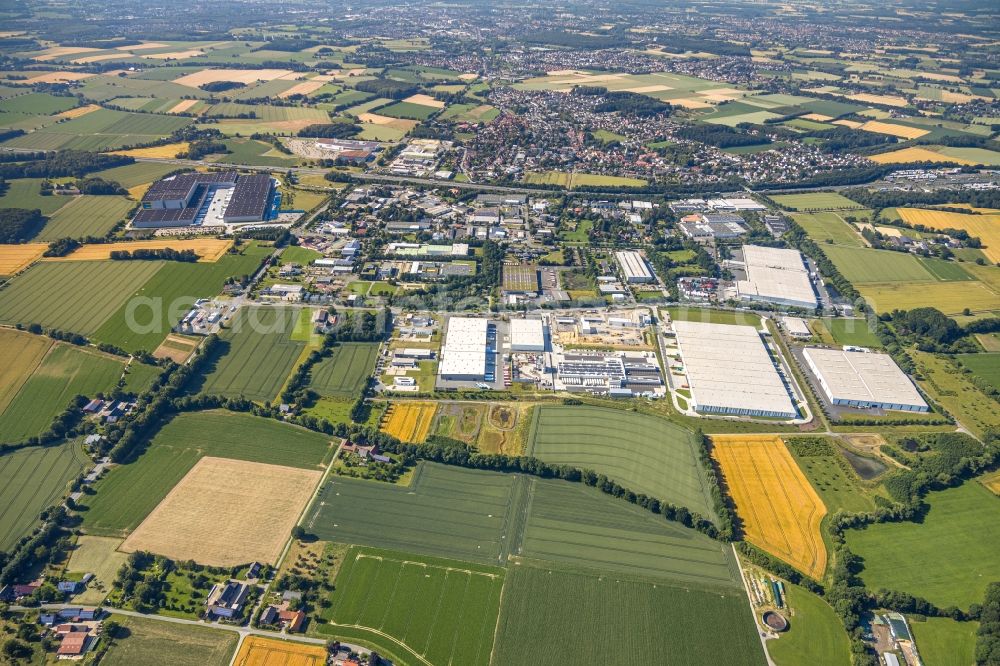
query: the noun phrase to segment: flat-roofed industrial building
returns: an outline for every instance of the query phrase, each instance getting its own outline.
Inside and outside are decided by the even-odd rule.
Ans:
[[[539,319],[511,319],[509,328],[511,351],[534,351],[539,352],[545,350],[545,324]]]
[[[730,325],[696,322],[674,321],[673,325],[691,396],[692,408],[702,413],[789,418],[794,418],[799,415],[789,391],[757,329],[751,326]]]
[[[158,181],[152,185],[143,197],[138,211],[132,220],[132,226],[138,228],[154,228],[188,226],[197,225],[208,219],[215,223],[236,223],[264,221],[269,214],[274,196],[274,182],[271,176],[259,174],[240,174],[234,171],[180,174]]]
[[[803,349],[803,356],[831,403],[843,406],[917,412],[928,412],[928,406],[911,380],[887,354],[874,352],[847,351],[842,349],[808,348]]]
[[[626,282],[631,283],[648,283],[655,282],[655,277],[641,253],[637,251],[619,251],[615,253],[616,258],[622,269]]]
[[[801,254],[796,250],[749,245],[742,247],[746,274],[746,280],[739,280],[736,284],[739,297],[743,300],[757,301],[806,308],[816,308],[818,301],[809,274]]]
[[[487,319],[480,318],[452,317],[448,321],[444,344],[442,348],[439,374],[442,379],[457,381],[482,381],[486,374],[487,360],[487,331],[489,323]]]

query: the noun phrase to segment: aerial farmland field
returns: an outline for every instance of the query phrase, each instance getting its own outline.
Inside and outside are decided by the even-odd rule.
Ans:
[[[232,662],[232,666],[323,666],[327,663],[328,653],[324,647],[304,644],[290,641],[250,635],[246,637]]]
[[[768,642],[768,653],[780,666],[804,666],[810,664],[850,664],[849,643],[839,618],[833,608],[820,597],[799,586],[788,584],[785,588],[787,605],[794,609],[794,615],[789,631],[780,634],[777,640]],[[923,655],[923,645],[918,647]]]
[[[28,533],[38,522],[39,513],[69,491],[69,483],[90,463],[78,442],[72,441],[55,446],[23,448],[0,455],[0,551],[6,551],[22,536]]]
[[[518,533],[525,502],[526,481],[524,477],[458,468],[432,463],[421,463],[409,487],[333,476],[324,484],[315,503],[303,523],[305,530],[324,540],[394,549],[496,565],[504,563],[513,536],[504,536]],[[359,506],[366,507],[364,512],[356,511]]]
[[[821,521],[828,511],[780,438],[767,435],[717,435],[712,438],[713,444],[712,455],[718,461],[725,480],[725,484],[743,524],[744,535],[747,540],[794,566],[816,580],[822,579],[826,567],[827,553],[820,531]]]
[[[958,229],[967,231],[969,235],[980,238],[984,246],[983,251],[989,260],[994,263],[1000,262],[1000,214],[970,215],[948,211],[910,208],[897,208],[900,218],[905,222],[911,225],[922,225],[932,229]]]
[[[613,663],[682,664],[689,666],[762,666],[766,662],[743,591],[737,588],[721,591],[690,586],[678,587],[659,581],[580,573],[555,566],[512,566],[507,574],[496,642],[494,664],[561,663],[571,664]]]
[[[115,619],[128,630],[128,637],[117,641],[100,662],[107,666],[135,666],[139,664],[169,663],[173,666],[229,666],[238,641],[238,634],[234,632],[194,626],[188,626],[139,617],[120,617]]]
[[[416,402],[407,401],[395,403],[390,405],[384,417],[380,430],[405,442],[418,443],[425,441],[433,419],[437,405],[433,402]]]
[[[390,637],[394,651],[415,653],[431,664],[462,664],[486,666],[490,663],[504,577],[504,569],[461,562],[367,548],[352,547],[347,553],[330,598],[333,607],[323,615],[334,625],[321,625],[320,632],[338,635],[337,625],[345,625],[352,633],[369,629],[380,632],[365,637],[377,644]]]
[[[88,236],[105,236],[136,204],[121,196],[103,196],[83,195],[69,199],[68,203],[51,216],[40,233],[36,236],[36,240],[49,242],[63,238],[78,238]]]
[[[954,604],[964,608],[982,601],[987,586],[1000,566],[1000,532],[983,526],[1000,524],[1000,500],[978,483],[967,481],[961,486],[931,493],[924,499],[930,507],[922,522],[901,522],[872,525],[865,529],[848,531],[846,535],[849,549],[864,559],[864,570],[859,575],[869,589],[885,588],[905,592],[922,597],[942,607]]]
[[[300,314],[296,308],[278,308],[256,307],[241,309],[231,327],[224,332],[220,349],[213,364],[215,368],[206,376],[201,389],[203,393],[227,396],[241,396],[262,402],[275,399],[289,375],[305,344],[291,339],[291,335]]]
[[[962,354],[957,357],[962,366],[971,370],[973,374],[1000,391],[1000,353],[979,353],[977,354]]]
[[[310,387],[322,395],[330,397],[350,397],[359,395],[374,367],[379,348],[378,344],[347,342],[334,347],[330,357],[324,359],[312,367]]]
[[[29,243],[14,245],[0,245],[0,276],[11,276],[26,268],[31,264],[41,258],[48,246],[46,243]]]
[[[864,242],[859,232],[846,222],[844,214],[830,211],[823,211],[814,213],[795,213],[790,216],[812,238],[818,242],[832,241],[837,244],[853,247],[864,247]],[[857,217],[867,217],[871,212],[867,210],[845,214]]]
[[[536,408],[529,434],[527,454],[536,456],[547,462],[592,469],[607,475],[629,489],[688,508],[710,519],[716,518],[706,476],[698,459],[697,444],[694,433],[665,420],[628,411],[588,406],[543,406]]]
[[[76,395],[93,397],[100,392],[108,392],[115,388],[123,372],[124,364],[122,359],[89,349],[57,342],[50,348],[45,356],[21,385],[16,394],[11,397],[5,409],[0,410],[0,442],[7,443],[19,442],[42,433],[50,424],[55,416],[64,411]]]
[[[204,455],[319,471],[333,450],[326,436],[268,419],[223,411],[209,411],[180,414],[160,430],[136,461],[118,466],[95,485],[96,495],[87,496],[83,513],[85,529],[90,533],[113,536],[122,536],[136,527]]]
[[[814,192],[805,194],[775,195],[771,197],[778,205],[794,211],[806,211],[860,209],[864,207],[863,206],[839,194],[832,192]]]

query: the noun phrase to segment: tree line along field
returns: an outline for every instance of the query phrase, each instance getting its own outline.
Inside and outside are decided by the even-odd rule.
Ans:
[[[740,589],[722,592],[680,587],[660,582],[624,579],[614,576],[577,573],[549,567],[517,566],[509,568],[501,610],[493,664],[537,663],[616,663],[757,666],[767,663],[747,607],[746,594]]]
[[[213,410],[181,414],[175,417],[157,433],[143,453],[133,462],[117,466],[94,486],[96,494],[86,496],[80,501],[87,506],[82,511],[84,527],[89,533],[119,537],[135,528],[203,456],[211,456],[314,470],[319,470],[332,452],[330,442],[323,435],[263,418],[239,413]]]
[[[0,551],[7,551],[23,536],[29,533],[38,522],[39,514],[69,490],[69,483],[83,471],[89,462],[78,441],[71,441],[54,446],[21,448],[0,456]]]
[[[70,199],[67,204],[63,206],[51,216],[34,240],[50,242],[63,238],[77,238],[87,236],[104,236],[120,221],[124,219],[135,203],[122,196],[108,196],[82,195]]]
[[[374,630],[367,638],[377,644],[391,637],[395,651],[413,653],[426,663],[489,666],[505,573],[502,568],[482,566],[459,561],[431,558],[355,546],[349,549],[336,579],[334,591],[329,598],[333,605],[322,616],[332,624],[320,625],[318,631],[341,637],[340,624],[350,628],[352,636],[367,629]]]
[[[122,376],[124,365],[120,359],[103,353],[62,343],[56,343],[49,347],[40,362],[34,367],[4,408],[0,408],[0,443],[15,443],[40,434],[49,426],[55,416],[64,411],[76,395],[92,397],[99,392],[109,391],[115,387]]]
[[[379,347],[377,343],[345,342],[333,348],[331,355],[313,366],[311,373],[310,387],[325,397],[353,397],[359,395],[374,367]]]
[[[634,491],[687,508],[711,519],[716,519],[706,474],[699,461],[694,433],[663,419],[627,411],[591,406],[543,406],[535,410],[528,438],[527,455],[533,455],[547,462],[592,469],[607,476]]]
[[[526,485],[524,477],[457,468],[431,463],[421,463],[409,487],[392,486],[344,477],[333,477],[324,484],[303,525],[306,530],[324,540],[378,547],[494,565],[504,563],[511,538],[504,535],[519,532],[516,524],[524,510]]]
[[[299,308],[249,307],[240,310],[230,329],[222,331],[220,348],[209,362],[212,368],[205,377],[201,389],[202,393],[232,397],[240,396],[263,402],[275,399],[292,370],[306,343],[291,340],[291,336],[299,316]]]
[[[992,528],[1000,523],[1000,500],[977,482],[967,481],[961,486],[931,493],[924,499],[930,506],[922,522],[901,522],[872,525],[863,530],[851,530],[846,533],[847,543],[852,552],[863,558],[864,568],[860,575],[868,589],[885,588],[905,592],[924,598],[941,607],[957,605],[963,608],[982,601],[986,588],[1000,568],[1000,531]]]
[[[732,498],[741,521],[745,539],[776,556],[817,580],[823,579],[828,555],[820,532],[822,519],[827,513],[827,508],[800,469],[780,438],[767,435],[717,435],[712,438],[713,443],[712,454],[722,470],[727,492]]]

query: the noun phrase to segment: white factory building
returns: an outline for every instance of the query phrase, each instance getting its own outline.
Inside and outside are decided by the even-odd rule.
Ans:
[[[458,381],[482,381],[486,373],[487,359],[487,337],[488,319],[478,318],[453,317],[448,320],[447,330],[441,353],[441,360],[439,366],[439,374],[442,379]]]
[[[541,319],[511,319],[509,329],[511,350],[517,352],[540,352],[545,350],[545,327]]]
[[[792,419],[799,416],[788,389],[780,375],[758,330],[751,326],[728,325],[698,322],[674,321],[673,326],[691,397],[692,408],[701,413],[772,417]]]
[[[807,308],[817,308],[818,301],[807,269],[801,254],[795,250],[749,245],[744,245],[743,251],[746,279],[737,281],[736,288],[740,299]]]
[[[888,354],[881,353],[807,347],[803,351],[803,356],[832,404],[852,407],[921,412],[928,412],[928,406],[913,383]]]
[[[655,277],[649,267],[641,253],[637,251],[619,251],[614,254],[621,267],[626,283],[650,283],[655,282]]]

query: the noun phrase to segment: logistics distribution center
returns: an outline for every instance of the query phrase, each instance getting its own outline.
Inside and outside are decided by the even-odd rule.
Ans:
[[[803,356],[832,404],[851,407],[921,412],[928,412],[928,406],[912,382],[888,355],[882,353],[806,347],[803,351]]]
[[[512,351],[519,352],[540,352],[546,349],[545,336],[545,327],[541,319],[511,319],[510,324],[510,346]]]
[[[441,361],[439,367],[439,374],[442,380],[457,381],[492,381],[491,366],[495,373],[495,330],[485,318],[452,317],[448,321],[447,330],[441,353]],[[492,329],[492,344],[490,338]]]
[[[742,247],[747,280],[738,280],[736,285],[739,298],[743,300],[758,301],[805,308],[816,308],[818,303],[809,274],[801,254],[795,250],[749,245]]]
[[[703,413],[772,417],[792,419],[799,415],[789,391],[757,329],[751,326],[731,325],[698,322],[674,321],[673,326],[691,397],[692,408]]]
[[[186,173],[163,179],[153,184],[142,198],[139,210],[133,219],[132,226],[136,228],[155,228],[197,226],[212,226],[265,221],[275,207],[274,181],[267,175],[247,175],[229,171],[210,173]]]
[[[626,283],[652,283],[656,281],[655,277],[641,253],[637,251],[619,251],[614,254],[621,267]]]

